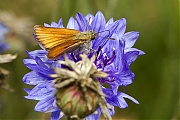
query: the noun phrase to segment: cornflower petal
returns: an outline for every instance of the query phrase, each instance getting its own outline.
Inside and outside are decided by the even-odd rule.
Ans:
[[[51,27],[57,27],[59,25],[57,23],[53,22],[51,23]]]
[[[44,23],[44,26],[46,27],[50,27],[52,26],[46,23]]]
[[[54,105],[53,107],[54,100],[55,102],[55,98],[53,94],[52,95],[45,98],[41,100],[37,103],[35,107],[35,111],[46,112],[47,112],[53,109]]]
[[[101,109],[99,108],[97,108],[95,112],[95,113],[92,114],[86,117],[86,120],[98,120],[100,117],[101,113]]]
[[[113,18],[110,18],[106,24],[105,28],[107,25],[108,27],[108,25],[113,23],[114,22]]]
[[[81,31],[81,32],[90,30],[90,29],[87,23],[88,23],[87,19],[85,19],[85,17],[80,13],[79,12],[76,16],[76,20],[78,25],[78,30]]]
[[[123,18],[119,20],[119,23],[116,29],[115,33],[118,34],[119,37],[122,37],[124,35],[126,28],[126,20],[127,19]]]
[[[124,57],[126,60],[128,65],[129,65],[136,60],[136,59],[139,55],[139,51],[134,51],[130,52],[127,52]]]
[[[32,71],[24,75],[24,77],[22,79],[25,84],[32,85],[38,85],[38,84],[46,82],[47,80],[37,74],[36,72]]]
[[[62,18],[61,18],[58,23],[57,26],[59,28],[63,28]]]
[[[24,90],[28,95],[31,91],[31,89],[29,88],[24,88]]]
[[[91,25],[92,21],[94,20],[94,16],[91,14],[87,14],[85,18],[87,19],[89,24]]]
[[[23,61],[26,66],[30,69],[36,72],[37,74],[42,76],[43,77],[44,77],[48,79],[53,79],[49,77],[49,74],[53,74],[54,72],[54,71],[50,69],[45,65],[43,63],[37,56],[35,59],[36,60],[28,59],[24,59]],[[39,66],[38,64],[39,62]],[[41,65],[43,66],[40,66]]]
[[[134,103],[139,104],[139,102],[132,97],[126,94],[121,92],[120,94],[119,92],[119,96],[124,97],[122,98],[127,98],[134,102]]]
[[[98,11],[95,16],[91,24],[93,30],[97,32],[103,32],[103,31],[105,27],[106,22],[103,14],[99,11]]]
[[[68,22],[67,27],[67,28],[72,29],[73,29],[77,28],[77,24],[76,20],[72,17],[71,16]]]
[[[128,32],[124,34],[122,38],[126,43],[125,45],[125,49],[131,48],[135,43],[139,36],[139,32],[138,32],[132,31],[134,32]]]
[[[113,90],[111,89],[103,88],[103,92],[107,95],[106,101],[107,100],[110,105],[116,106],[120,108],[127,108],[128,106],[128,105],[125,100],[124,98],[127,98],[133,101],[134,103],[139,104],[139,102],[132,97],[126,94],[121,92],[117,92],[117,94],[114,94]]]
[[[28,99],[41,100],[47,97],[48,96],[53,95],[53,91],[56,89],[54,88],[49,84],[51,83],[42,83],[40,84],[39,84],[32,89],[30,90],[32,91],[28,91],[28,96],[25,96],[26,99]]]
[[[124,50],[125,54],[128,52],[132,52],[136,51],[139,52],[139,55],[144,55],[145,53],[141,50],[134,48],[129,48]]]
[[[58,120],[64,115],[59,111],[61,110],[57,110],[57,111],[52,112],[51,116],[51,120]]]

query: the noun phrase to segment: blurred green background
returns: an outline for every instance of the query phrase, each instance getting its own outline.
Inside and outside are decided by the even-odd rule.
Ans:
[[[33,32],[33,26],[37,24],[50,23],[53,21],[58,22],[59,18],[63,18],[64,27],[68,21],[71,16],[75,16],[78,11],[85,15],[89,13],[94,14],[100,10],[104,15],[107,20],[113,17],[115,21],[121,18],[126,18],[127,22],[127,31],[139,31],[140,35],[134,47],[143,50],[146,54],[139,57],[131,66],[132,71],[136,74],[134,83],[126,87],[126,93],[132,96],[140,102],[139,106],[128,100],[127,101],[129,107],[125,109],[116,108],[116,112],[112,119],[140,119],[138,120],[145,119],[168,119],[166,120],[174,119],[178,119],[179,111],[179,58],[178,60],[179,52],[179,40],[178,36],[179,32],[179,8],[178,10],[179,0],[0,0],[0,21],[3,20],[6,25],[10,27],[10,31],[7,35],[6,39],[11,45],[11,49],[5,52],[8,53],[18,53],[17,59],[10,63],[0,65],[4,68],[7,69],[11,72],[10,76],[6,79],[7,83],[16,91],[12,93],[8,92],[0,88],[0,119],[49,119],[50,114],[46,114],[34,111],[34,107],[38,101],[28,100],[27,101],[23,96],[27,95],[22,88],[32,87],[27,85],[22,82],[22,78],[29,70],[23,64],[22,59],[27,58],[25,50],[31,51],[39,48],[36,42],[35,44],[32,34]],[[4,19],[9,17],[9,21]]]

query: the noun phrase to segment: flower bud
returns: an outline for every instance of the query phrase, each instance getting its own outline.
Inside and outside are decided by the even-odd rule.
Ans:
[[[92,90],[88,88],[86,92],[86,95],[84,95],[82,90],[80,86],[75,84],[76,83],[73,83],[64,88],[57,89],[56,94],[56,103],[57,105],[65,115],[70,116],[76,115],[80,118],[84,118],[95,111],[97,109],[99,100],[98,95]],[[87,100],[86,98],[87,96]]]

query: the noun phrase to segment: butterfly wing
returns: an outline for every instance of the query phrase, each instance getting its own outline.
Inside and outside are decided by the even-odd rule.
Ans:
[[[76,35],[81,32],[78,32],[80,31],[72,29],[58,28],[46,27],[37,25],[34,28],[34,30],[35,36],[37,40],[48,52],[48,53],[47,57],[51,59],[55,59],[60,56],[64,53],[66,53],[70,52],[76,48],[81,42],[80,40],[76,39]]]
[[[73,50],[77,49],[77,47],[83,42],[79,41],[75,43],[71,41],[72,42],[67,42],[67,43],[56,46],[50,49],[48,53],[47,57],[53,60],[55,60],[59,57],[63,55],[64,53],[68,53],[73,51]]]
[[[80,31],[72,29],[58,28],[47,27],[36,25],[34,28],[34,30],[35,36],[39,43],[42,44],[42,45],[47,51],[52,48],[58,45],[60,45],[66,43],[70,40],[75,40],[76,34],[80,33],[78,32]]]

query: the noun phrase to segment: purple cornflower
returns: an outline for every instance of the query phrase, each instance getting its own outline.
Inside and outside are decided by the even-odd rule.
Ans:
[[[10,29],[1,22],[0,23],[0,53],[1,53],[5,50],[9,49],[9,44],[4,42],[4,37],[5,35],[9,30]],[[1,75],[0,80],[0,87],[1,87],[5,90],[10,91],[8,92],[13,92],[14,90],[10,88],[8,84],[6,83],[5,78],[9,75],[9,71],[1,67],[0,68],[0,77]],[[17,57],[17,55],[5,54],[0,54],[0,64],[7,63],[11,62],[11,61]]]
[[[4,35],[8,32],[8,28],[2,23],[0,21],[0,52],[1,52],[8,49],[9,47],[9,45],[3,41],[4,39]]]
[[[112,17],[107,23],[101,12],[97,12],[95,16],[89,14],[84,17],[81,13],[77,13],[75,20],[72,16],[67,24],[67,28],[75,29],[81,31],[88,30],[92,30],[99,33],[97,37],[92,42],[92,49],[95,50],[89,53],[91,54],[87,54],[90,59],[93,55],[93,53],[96,53],[96,58],[94,62],[97,68],[108,74],[109,76],[105,78],[101,78],[97,79],[102,85],[102,90],[105,95],[106,102],[113,108],[108,110],[111,117],[114,113],[114,105],[120,108],[124,108],[129,107],[124,98],[128,98],[137,104],[140,104],[134,98],[130,96],[125,93],[118,91],[118,86],[126,86],[132,83],[134,79],[134,73],[130,69],[130,64],[135,61],[138,56],[144,54],[144,52],[135,48],[131,48],[134,44],[139,36],[139,32],[131,32],[125,33],[126,26],[126,22],[125,18],[115,21],[114,22]],[[52,85],[53,78],[48,75],[52,74],[56,74],[53,68],[57,67],[58,68],[64,67],[56,61],[51,60],[46,57],[47,51],[46,52],[42,46],[42,50],[36,50],[31,52],[27,52],[29,59],[24,59],[23,61],[26,66],[32,71],[23,76],[23,83],[27,84],[36,86],[32,89],[24,88],[28,95],[24,97],[27,99],[39,100],[35,107],[35,111],[44,112],[51,112],[51,119],[56,120],[60,119],[63,115],[59,109],[56,104],[56,99],[54,93],[56,89]],[[86,117],[87,120],[98,120],[102,111],[99,106],[95,112]],[[73,61],[76,62],[80,61],[79,53],[72,52],[67,54],[68,58]],[[47,27],[63,28],[62,19],[60,19],[58,23],[52,22],[51,25],[45,24],[43,25]],[[104,82],[110,86],[109,88],[104,87],[103,84]],[[60,57],[59,60],[64,60],[64,57]],[[111,38],[115,40],[107,40]]]

